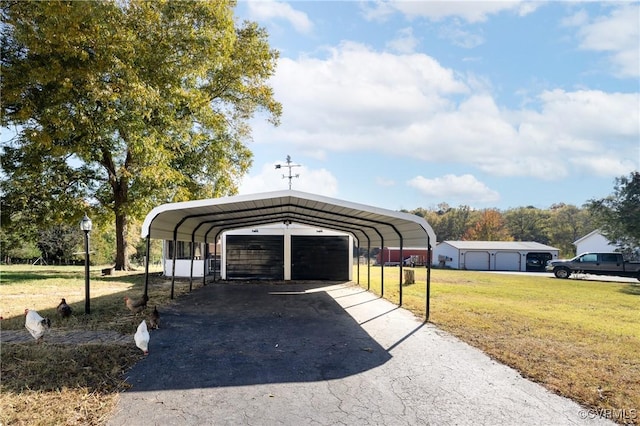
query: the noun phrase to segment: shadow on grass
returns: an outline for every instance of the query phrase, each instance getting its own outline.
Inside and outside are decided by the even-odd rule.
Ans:
[[[123,282],[133,284],[139,284],[144,285],[145,275],[144,271],[129,272],[120,276],[116,270],[115,275],[96,276],[92,276],[91,280],[106,282]],[[162,273],[158,272],[153,273],[149,273],[150,281],[159,279],[168,280],[170,281],[170,278],[166,278],[162,276]],[[182,279],[175,281],[183,281]]]
[[[9,330],[24,333],[25,341],[11,342],[2,341],[2,359],[0,376],[2,377],[0,398],[19,398],[19,394],[24,391],[47,392],[59,392],[62,388],[79,390],[85,388],[89,394],[95,392],[102,394],[119,392],[129,387],[122,379],[123,374],[144,356],[131,339],[131,345],[114,344],[55,344],[47,342],[46,334],[41,344],[36,344],[24,327],[25,315],[18,315],[2,319],[0,335]],[[52,320],[52,330],[58,333],[65,333],[69,331],[114,330],[124,334],[133,334],[141,320],[147,318],[155,304],[161,312],[170,301],[169,292],[170,282],[156,273],[150,274],[149,291],[150,299],[147,310],[134,316],[124,305],[124,296],[140,297],[144,289],[144,272],[128,275],[92,278],[92,282],[99,281],[121,282],[125,284],[132,284],[131,288],[106,295],[91,298],[91,314],[84,315],[85,301],[70,303],[74,313],[68,318],[60,318],[55,310],[60,299],[53,298],[50,307],[37,310],[41,315]],[[75,279],[84,274],[70,271],[69,273],[44,269],[36,272],[12,272],[20,281],[43,280],[57,277]],[[188,292],[188,282],[176,280],[176,296],[180,297]]]
[[[624,287],[619,290],[622,293],[631,295],[640,296],[640,283],[638,284],[628,284],[630,285]]]
[[[91,277],[91,283],[101,282],[120,283],[131,286],[124,290],[100,296],[90,298],[90,315],[85,315],[85,300],[74,302],[67,300],[74,313],[68,318],[61,318],[58,314],[56,308],[64,295],[63,291],[59,296],[51,297],[51,305],[47,308],[37,310],[40,315],[51,320],[53,330],[58,329],[69,330],[73,329],[88,330],[113,330],[124,334],[133,333],[142,318],[147,318],[155,305],[160,309],[171,302],[170,295],[171,281],[157,273],[149,274],[149,301],[144,312],[134,315],[127,309],[124,300],[125,296],[135,299],[140,298],[144,292],[144,272],[131,274],[102,277]],[[2,318],[2,330],[24,330],[24,314]],[[44,270],[40,272],[14,273],[18,275],[27,276],[36,275],[35,280],[46,279],[62,275],[57,271],[48,271]],[[181,279],[175,281],[175,294],[177,298],[189,291],[189,282]],[[193,289],[201,287],[202,283],[194,283]],[[77,273],[63,278],[78,278]],[[30,308],[27,304],[24,308]]]
[[[57,279],[83,278],[83,272],[71,271],[66,272],[58,270],[44,269],[36,272],[34,271],[25,272],[17,271],[2,271],[0,274],[0,284],[6,284],[10,283],[14,284],[26,281]]]

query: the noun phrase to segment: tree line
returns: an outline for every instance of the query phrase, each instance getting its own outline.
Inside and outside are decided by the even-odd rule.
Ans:
[[[495,208],[474,209],[467,205],[452,207],[445,203],[439,203],[434,209],[417,208],[406,212],[422,217],[432,226],[439,242],[451,240],[500,241],[533,241],[559,248],[562,258],[576,255],[574,242],[595,229],[599,229],[630,258],[638,258],[640,243],[640,172],[633,172],[628,176],[616,178],[613,193],[602,199],[591,199],[581,207],[562,203],[554,204],[546,210],[530,206],[500,210]],[[3,250],[4,262],[31,260],[41,257],[48,263],[69,264],[83,259],[83,235],[77,224],[64,223],[50,226],[36,233],[26,234],[17,228],[3,227],[0,233]],[[92,260],[94,264],[114,263],[116,249],[114,229],[106,223],[98,223],[91,234]],[[132,258],[141,264],[146,256],[145,242],[139,238],[140,223],[136,222],[128,239],[132,244],[130,250]],[[161,241],[153,241],[150,262],[159,262],[161,255]]]
[[[467,205],[452,207],[445,203],[440,203],[436,208],[430,209],[419,208],[408,212],[422,217],[432,226],[439,242],[444,241],[466,240],[481,241],[533,241],[559,248],[561,256],[565,257],[576,254],[573,242],[597,228],[596,221],[592,216],[589,209],[568,204],[561,203],[555,204],[547,209],[540,209],[532,206],[520,207],[504,210],[500,210],[496,208],[474,209]]]
[[[500,241],[533,241],[552,246],[559,249],[561,257],[576,255],[574,242],[597,228],[612,242],[618,245],[621,251],[634,260],[640,256],[640,173],[635,171],[626,176],[615,178],[613,192],[605,198],[588,200],[582,207],[563,203],[554,204],[547,209],[541,209],[530,206],[501,210],[493,208],[477,210],[465,205],[452,207],[443,202],[432,209],[419,208],[408,212],[424,217],[432,227],[437,236],[438,241],[455,240]]]
[[[278,125],[283,110],[268,82],[275,72],[280,53],[270,47],[267,31],[254,22],[234,18],[235,0],[196,2],[113,0],[94,2],[60,1],[38,2],[1,0],[0,127],[14,129],[16,136],[1,143],[0,208],[2,254],[5,259],[43,257],[57,263],[70,263],[79,257],[83,237],[76,224],[87,213],[95,224],[91,237],[94,263],[114,263],[116,269],[128,269],[130,259],[142,256],[139,228],[144,215],[155,206],[166,203],[237,194],[238,183],[252,165],[250,120],[258,113],[273,125]],[[636,173],[617,179],[612,196],[580,207],[560,204],[544,209],[524,207],[501,211],[496,209],[474,210],[467,206],[451,207],[443,203],[435,209],[417,209],[412,212],[428,219],[439,239],[532,240],[553,245],[566,255],[573,253],[572,242],[599,226],[609,238],[627,248],[640,246],[640,179]]]

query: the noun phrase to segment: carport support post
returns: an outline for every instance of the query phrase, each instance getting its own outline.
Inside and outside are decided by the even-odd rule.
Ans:
[[[403,276],[403,266],[404,262],[403,249],[403,242],[401,237],[400,242],[400,259],[399,280],[399,305],[401,308],[403,301],[403,290],[402,286]]]
[[[427,239],[427,244],[428,246],[426,264],[427,269],[426,292],[426,299],[425,322],[429,322],[430,310],[430,300],[431,268],[432,260],[431,262],[432,253],[432,249],[429,237]]]
[[[203,286],[207,285],[206,284],[206,278],[208,271],[208,264],[207,266],[209,253],[208,250],[208,244],[206,241],[206,237],[205,240],[204,244],[203,263]]]
[[[175,271],[176,269],[176,257],[177,247],[176,232],[174,231],[173,247],[172,260],[172,276],[171,287],[170,298],[173,299],[174,297]]]
[[[356,249],[356,255],[357,265],[356,269],[357,273],[357,279],[356,281],[359,286],[360,282],[360,246],[358,242],[358,245]]]
[[[213,277],[213,281],[216,282],[217,282],[216,270],[216,266],[218,265],[217,257],[218,259],[217,246],[217,236],[216,234],[216,238],[214,241],[214,260]],[[220,267],[220,273],[221,271],[221,261],[219,265]]]
[[[150,232],[147,237],[146,246],[146,252],[145,273],[145,279],[144,292],[144,296],[148,296],[149,271],[150,255]]]
[[[191,259],[190,264],[190,274],[189,289],[190,293],[192,291],[193,279],[193,269],[195,253],[195,243],[193,239],[192,239],[190,247],[190,255]]]
[[[370,276],[371,270],[370,259],[371,245],[370,241],[368,241],[367,250],[367,290],[370,290],[371,277]]]
[[[381,297],[385,296],[384,295],[384,264],[385,264],[384,260],[384,256],[382,256],[381,261],[382,259],[381,266]],[[381,241],[382,245],[382,253],[384,250],[384,240],[382,237]]]

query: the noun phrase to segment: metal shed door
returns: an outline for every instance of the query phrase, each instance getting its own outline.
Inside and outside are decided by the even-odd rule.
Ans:
[[[291,257],[292,261],[291,270],[291,276],[293,280],[348,280],[350,263],[349,254],[349,238],[346,236],[291,236]]]
[[[259,279],[284,280],[284,237],[277,235],[228,235],[226,238],[226,273],[227,279]]]
[[[465,260],[464,268],[468,270],[489,270],[489,253],[480,251],[468,251],[464,254]]]
[[[495,252],[495,270],[502,271],[520,271],[520,260],[521,256],[519,252]]]

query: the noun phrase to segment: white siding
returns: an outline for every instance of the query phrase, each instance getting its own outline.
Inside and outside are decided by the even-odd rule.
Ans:
[[[433,265],[437,267],[445,267],[455,269],[460,269],[460,253],[458,249],[445,242],[443,242],[438,244],[434,249],[433,258]],[[441,264],[444,262],[444,265]]]
[[[177,259],[176,264],[175,277],[191,277],[191,261],[188,259]],[[202,260],[193,260],[193,277],[203,277],[204,261]],[[172,277],[173,259],[164,259],[164,275],[168,277]]]
[[[587,252],[611,252],[616,250],[617,246],[613,244],[605,237],[601,233],[596,232],[591,234],[576,242],[576,253],[579,254]]]

